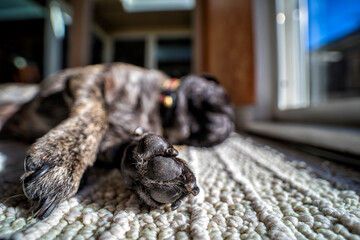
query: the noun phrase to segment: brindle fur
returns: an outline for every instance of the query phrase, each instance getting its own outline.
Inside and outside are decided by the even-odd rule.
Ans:
[[[137,168],[122,168],[124,184],[136,192],[140,199],[153,208],[164,204],[154,200],[150,195],[170,201],[172,189],[176,189],[182,193],[171,205],[174,210],[180,205],[182,199],[190,193],[197,194],[196,178],[185,162],[177,157],[171,144],[189,144],[197,146],[212,146],[223,141],[233,129],[233,114],[231,104],[225,92],[217,83],[195,76],[186,77],[177,92],[176,107],[174,111],[171,125],[167,127],[165,135],[159,108],[159,97],[162,85],[169,77],[159,71],[142,69],[128,64],[116,63],[105,65],[96,65],[65,70],[51,76],[43,81],[38,95],[31,101],[23,106],[4,126],[1,135],[14,137],[34,143],[30,147],[25,162],[25,172],[22,177],[24,193],[34,204],[34,215],[40,218],[47,217],[58,203],[74,195],[78,189],[81,178],[86,168],[93,165],[97,155],[112,157],[110,153],[114,148],[123,149],[123,145],[127,145],[122,164],[133,161]],[[146,174],[147,165],[155,156],[163,156],[181,169],[181,175],[177,174],[171,181],[159,181]],[[134,137],[133,132],[139,125],[151,133]],[[145,148],[141,148],[143,139],[150,139],[151,144]],[[168,169],[164,168],[170,175],[176,170]],[[161,195],[161,191],[167,191],[167,195]],[[167,140],[158,136],[165,136]]]

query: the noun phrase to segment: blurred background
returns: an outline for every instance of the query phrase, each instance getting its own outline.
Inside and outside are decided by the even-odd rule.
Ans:
[[[36,84],[50,74],[64,68],[118,61],[131,63],[142,67],[160,69],[172,77],[179,77],[191,73],[209,73],[217,77],[226,89],[235,105],[237,118],[237,129],[260,135],[314,146],[348,154],[360,155],[360,5],[357,0],[163,0],[0,0],[0,83],[0,102],[15,101],[19,96],[15,90],[9,90],[9,83],[26,84]],[[29,99],[36,90],[29,90]]]

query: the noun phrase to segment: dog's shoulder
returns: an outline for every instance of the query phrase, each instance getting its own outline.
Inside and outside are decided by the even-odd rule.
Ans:
[[[65,69],[50,75],[42,81],[39,94],[44,97],[57,93],[64,90],[66,85],[66,82],[73,77],[81,75],[84,82],[90,77],[95,77],[99,78],[99,81],[104,81],[105,91],[112,95],[116,95],[120,92],[122,92],[125,87],[130,88],[136,86],[141,86],[146,89],[159,89],[164,81],[169,78],[169,77],[159,70],[147,69],[130,64],[117,62],[119,63],[111,63],[92,65],[81,67],[71,68]],[[135,89],[131,90],[135,92]]]
[[[114,63],[109,65],[105,68],[103,73],[103,77],[105,81],[105,97],[107,102],[110,103],[117,100],[125,95],[129,100],[139,98],[140,95],[146,96],[155,95],[157,96],[159,93],[163,82],[169,77],[160,71],[156,70],[148,69],[143,68],[129,64],[121,63]]]
[[[54,73],[45,78],[41,83],[40,88],[40,93],[39,91],[40,96],[45,97],[59,92],[64,90],[67,81],[73,77],[73,76],[84,75],[92,75],[101,73],[106,69],[106,65],[102,64],[98,64],[96,65],[91,65],[82,67],[68,68]],[[84,82],[86,80],[85,76],[84,78]]]

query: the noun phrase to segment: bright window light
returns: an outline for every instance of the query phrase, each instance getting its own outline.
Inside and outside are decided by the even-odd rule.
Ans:
[[[5,169],[5,165],[7,158],[7,156],[0,152],[0,172]]]
[[[195,4],[195,0],[120,0],[122,3],[126,12],[137,12],[158,11],[165,11],[186,10],[190,10],[194,8]]]
[[[63,39],[65,35],[65,24],[61,8],[58,2],[54,1],[53,0],[50,4],[50,18],[53,30],[55,37],[59,39]]]

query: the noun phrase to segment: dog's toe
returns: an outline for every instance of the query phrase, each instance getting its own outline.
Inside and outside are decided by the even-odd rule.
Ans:
[[[121,169],[122,176],[125,186],[135,191],[141,200],[151,207],[158,207],[167,204],[172,204],[171,207],[175,211],[181,204],[181,200],[190,194],[197,195],[199,189],[196,184],[196,180],[195,176],[184,160],[177,158],[178,152],[174,147],[163,138],[157,135],[151,134],[147,134],[139,140],[128,147],[125,151],[124,157],[122,158]]]
[[[22,177],[23,185],[23,192],[30,201],[32,206],[32,211],[35,218],[43,219],[50,215],[56,206],[62,201],[67,199],[76,193],[80,183],[79,172],[74,171],[72,167],[68,165],[70,162],[58,161],[58,158],[53,156],[48,152],[44,153],[39,150],[31,153],[25,158],[24,166],[25,164],[25,172]],[[40,156],[47,156],[47,158],[43,158]]]
[[[151,179],[153,180],[164,181],[169,181],[175,179],[180,176],[182,172],[181,167],[178,163],[177,163],[171,158],[164,157],[160,156],[157,156],[150,160],[147,166],[147,171],[146,175]]]
[[[173,186],[157,184],[156,185],[154,184],[153,186],[149,186],[148,190],[150,194],[151,198],[160,203],[166,204],[168,203],[172,203],[174,202],[182,196],[182,192],[177,188]]]

